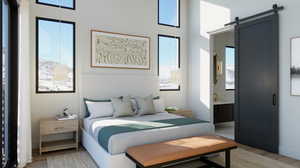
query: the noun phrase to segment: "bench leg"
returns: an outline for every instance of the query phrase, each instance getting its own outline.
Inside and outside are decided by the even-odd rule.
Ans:
[[[225,153],[225,168],[230,168],[231,166],[231,159],[230,154],[231,156],[230,151],[231,150],[226,150]]]
[[[212,161],[208,160],[208,158],[206,157],[201,157],[200,160],[201,162],[205,164],[206,165],[199,167],[202,168],[212,168],[210,167],[217,168],[224,168],[224,167]]]

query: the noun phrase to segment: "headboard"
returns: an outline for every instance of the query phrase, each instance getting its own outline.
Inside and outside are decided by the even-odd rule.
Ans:
[[[159,95],[159,81],[157,76],[149,75],[106,75],[100,74],[102,75],[83,75],[81,81],[81,108],[81,112],[80,117],[85,116],[85,112],[86,112],[83,100],[83,98],[96,99],[106,99],[114,97],[125,96],[131,95],[132,96],[147,96],[153,94],[154,96]]]

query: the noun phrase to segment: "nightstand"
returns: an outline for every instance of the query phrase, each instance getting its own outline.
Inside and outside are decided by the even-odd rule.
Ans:
[[[54,119],[50,118],[52,119],[44,119],[40,121],[40,149],[39,151],[41,155],[44,152],[54,151],[66,149],[74,148],[78,149],[78,119],[68,120],[62,120],[62,121]],[[74,138],[70,139],[55,141],[45,141],[44,139],[48,136],[56,135],[61,134],[65,134],[69,133],[72,133]]]
[[[189,118],[194,118],[194,116],[191,110],[178,110],[174,111],[170,111],[170,113],[182,116]]]

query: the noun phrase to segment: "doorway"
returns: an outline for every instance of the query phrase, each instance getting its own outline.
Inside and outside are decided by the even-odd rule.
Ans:
[[[234,103],[235,89],[234,85],[235,69],[235,43],[234,27],[226,28],[211,33],[211,48],[213,60],[213,110],[213,119],[215,127],[216,134],[227,138],[234,139],[235,135],[234,114]]]

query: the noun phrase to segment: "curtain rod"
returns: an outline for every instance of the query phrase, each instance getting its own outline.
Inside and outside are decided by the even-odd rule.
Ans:
[[[239,24],[237,23],[241,22],[251,19],[261,16],[274,12],[277,13],[277,12],[282,10],[285,8],[282,6],[279,7],[277,4],[274,4],[273,7],[273,9],[263,12],[257,14],[241,19],[240,20],[238,16],[237,18],[236,16],[235,21],[225,24],[225,26],[228,26],[234,24]]]

